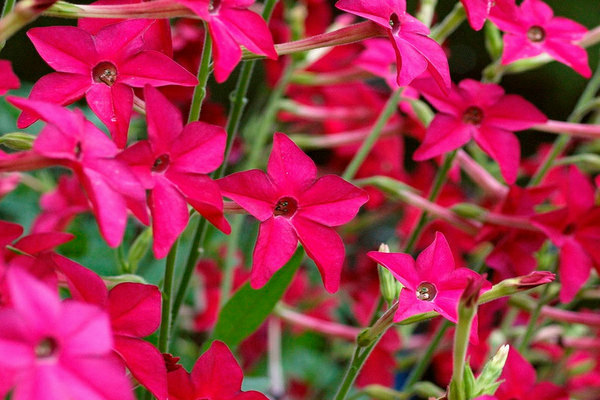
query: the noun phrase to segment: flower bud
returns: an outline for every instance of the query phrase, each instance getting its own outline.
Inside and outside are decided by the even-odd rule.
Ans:
[[[471,392],[474,396],[489,395],[493,395],[500,384],[501,383],[497,381],[501,374],[507,359],[509,350],[509,345],[505,344],[500,347],[497,352],[484,366],[475,383],[475,387],[473,392]]]
[[[399,296],[401,290],[403,286],[400,282],[398,282],[389,270],[381,265],[378,264],[378,271],[380,283],[380,290],[385,301],[389,304],[393,303]],[[390,251],[388,244],[381,244],[379,248],[379,252],[389,253]]]
[[[33,145],[33,141],[35,140],[35,136],[24,132],[11,132],[0,136],[0,144],[5,146],[10,149],[20,151],[26,150],[30,150]]]
[[[459,203],[454,205],[450,208],[453,212],[462,217],[469,218],[478,218],[482,216],[486,211],[486,210],[480,207],[470,203]]]

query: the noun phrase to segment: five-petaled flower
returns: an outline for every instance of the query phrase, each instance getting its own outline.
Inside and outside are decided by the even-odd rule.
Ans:
[[[276,132],[273,142],[273,149],[269,158],[266,174],[259,170],[251,170],[232,174],[218,181],[223,194],[233,200],[261,221],[257,242],[254,250],[251,277],[251,286],[258,289],[268,281],[270,277],[290,259],[297,246],[299,240],[310,258],[314,260],[321,273],[326,290],[332,293],[338,290],[345,251],[342,240],[333,227],[347,223],[356,215],[359,209],[368,199],[367,193],[335,175],[327,175],[317,179],[317,170],[314,162],[284,134]]]
[[[147,50],[143,36],[154,21],[144,20],[130,20],[103,27],[95,36],[82,29],[68,26],[56,26],[30,29],[28,35],[41,56],[56,72],[46,75],[35,83],[30,96],[34,100],[42,100],[67,106],[84,96],[92,110],[109,129],[114,140],[119,148],[126,147],[128,130],[133,106],[133,88],[149,84],[153,86],[175,85],[192,86],[197,85],[197,79],[185,69],[163,53],[153,50]],[[18,119],[18,127],[23,128],[36,121],[36,116],[25,111]]]
[[[406,0],[382,0],[378,1],[366,0],[340,0],[336,3],[336,7],[342,10],[368,19],[383,27],[389,38],[396,52],[397,66],[397,85],[404,86],[410,84],[413,80],[427,72],[432,76],[439,86],[446,90],[451,84],[448,63],[445,53],[439,44],[427,36],[430,32],[428,28],[420,21],[406,12]]]
[[[514,0],[498,0],[490,13],[490,20],[504,32],[504,48],[502,58],[502,64],[508,64],[517,60],[536,56],[545,53],[556,60],[570,67],[583,76],[587,78],[591,77],[591,70],[588,64],[588,56],[586,50],[576,43],[587,33],[587,28],[582,25],[564,17],[554,17],[552,8],[540,0],[525,0],[520,6],[516,5]]]
[[[512,131],[528,129],[534,125],[545,122],[547,118],[533,105],[518,95],[506,95],[502,87],[495,84],[485,84],[467,78],[457,85],[453,85],[448,96],[429,80],[420,80],[413,85],[440,111],[434,118],[429,126],[422,144],[415,152],[413,157],[417,162],[432,158],[461,147],[472,139],[492,158],[498,162],[502,175],[509,184],[515,183],[520,161],[520,145]]]
[[[444,235],[437,232],[434,241],[417,257],[416,262],[409,254],[399,253],[369,252],[368,256],[391,271],[394,276],[402,283],[403,287],[400,293],[398,310],[394,316],[394,321],[398,322],[416,314],[432,311],[438,311],[444,318],[456,323],[458,319],[457,309],[460,298],[469,281],[482,279],[480,275],[465,267],[455,268],[454,257]],[[491,286],[487,281],[483,287],[482,292],[488,290]]]
[[[181,113],[156,89],[147,85],[144,91],[146,102],[148,134],[149,140],[137,142],[119,155],[119,159],[128,163],[137,175],[145,188],[150,190],[149,207],[151,211],[154,242],[153,249],[157,259],[166,256],[177,237],[186,227],[189,217],[187,202],[224,233],[230,233],[230,227],[223,215],[223,201],[217,184],[206,175],[222,164],[226,138],[225,130],[221,127],[198,121],[183,126]]]

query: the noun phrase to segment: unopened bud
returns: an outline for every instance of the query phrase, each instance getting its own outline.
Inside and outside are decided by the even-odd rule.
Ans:
[[[489,395],[493,395],[500,384],[498,380],[501,374],[507,359],[509,351],[509,345],[506,344],[501,346],[497,352],[484,366],[476,381],[475,387],[474,396]]]
[[[379,264],[378,265],[378,271],[380,283],[380,290],[382,295],[384,299],[388,304],[392,304],[398,298],[403,285],[397,281],[390,271],[386,268]],[[379,252],[389,253],[390,251],[388,244],[381,244],[379,248]]]
[[[33,141],[35,140],[35,136],[24,132],[11,132],[0,136],[0,145],[3,145],[10,149],[19,151],[30,150],[33,145]]]

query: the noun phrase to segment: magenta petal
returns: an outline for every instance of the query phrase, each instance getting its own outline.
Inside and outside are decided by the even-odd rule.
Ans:
[[[227,235],[232,230],[223,215],[223,203],[220,190],[217,183],[205,175],[199,174],[181,173],[169,170],[167,173],[167,178],[172,181],[185,196],[186,201],[212,224]]]
[[[148,138],[152,145],[152,148],[155,153],[160,155],[169,151],[173,143],[183,129],[183,123],[181,113],[172,103],[167,100],[165,96],[152,86],[146,85],[144,89],[144,98],[146,106],[146,115]]]
[[[371,251],[366,254],[373,260],[387,268],[402,285],[414,291],[422,280],[421,278],[417,273],[414,259],[409,254],[399,253],[390,253]]]
[[[90,34],[80,28],[68,26],[54,26],[30,29],[27,34],[42,57],[52,68],[60,72],[67,72],[83,74],[91,74],[91,69],[98,60],[93,38]]]
[[[257,241],[254,250],[251,277],[250,283],[253,288],[257,289],[265,285],[272,275],[286,263],[291,257],[296,249],[298,241],[298,237],[289,220],[284,217],[272,217],[260,223]]]
[[[451,82],[447,58],[441,46],[434,40],[426,36],[419,34],[406,34],[401,36],[411,46],[421,55],[416,57],[418,57],[425,61],[427,70],[440,87],[444,90],[451,87]],[[406,55],[402,54],[402,64],[397,64],[400,66],[399,71],[398,84],[402,86],[409,84],[413,79],[417,78],[420,74],[414,75],[421,67],[419,62],[414,70],[409,70],[405,76],[404,71],[408,63],[413,63],[417,60],[411,57],[410,53]],[[393,42],[399,45],[399,41],[396,40]],[[409,46],[404,46],[405,51]],[[399,83],[402,81],[406,83],[403,84]],[[406,80],[410,78],[410,81]]]
[[[508,64],[521,59],[533,57],[542,54],[543,50],[541,47],[532,45],[525,35],[505,34],[503,38],[504,42],[504,45],[502,57],[502,64]]]
[[[58,398],[113,400],[134,400],[131,384],[120,361],[116,355],[114,357],[90,358],[81,358],[65,369],[61,375],[61,385],[68,389],[69,396]]]
[[[153,243],[153,249],[154,253],[157,258],[162,258],[166,256],[175,241],[187,225],[189,217],[187,206],[183,196],[171,182],[162,176],[155,176],[155,185],[150,195],[149,204],[152,213]]]
[[[143,34],[147,31],[154,21],[146,19],[131,19],[104,26],[98,31],[95,37],[96,48],[102,59],[109,57],[119,65],[122,60],[144,48],[144,43]],[[112,58],[117,56],[117,59]]]
[[[217,182],[223,195],[231,199],[259,220],[264,221],[272,217],[275,206],[279,198],[279,194],[266,174],[262,171],[255,169],[232,174],[218,180]]]
[[[57,254],[52,254],[52,261],[56,264],[56,269],[66,277],[70,292],[73,299],[79,300],[94,304],[102,307],[106,304],[108,292],[103,280],[96,273],[65,257]]]
[[[231,8],[224,8],[220,13],[219,17],[227,27],[230,34],[237,43],[243,46],[253,53],[264,55],[272,59],[277,59],[278,55],[274,48],[272,36],[264,19],[259,15],[247,9]]]
[[[441,232],[436,232],[434,241],[420,253],[416,260],[416,270],[422,280],[434,283],[438,282],[442,278],[451,273],[455,270],[455,264],[454,257],[445,236]]]
[[[576,190],[568,190],[566,194],[567,206],[569,213],[569,220],[573,221],[581,218],[585,220],[589,218],[591,209],[595,206],[595,189],[587,177],[573,164],[569,169],[568,176],[570,188],[576,188]]]
[[[363,190],[355,186],[335,175],[327,175],[320,178],[307,190],[302,195],[300,199],[301,207],[299,213],[302,217],[310,219],[318,223],[328,226],[336,226],[344,224],[348,222],[357,214],[360,207],[368,201],[368,194]]]
[[[394,322],[399,322],[414,315],[427,312],[434,311],[434,303],[430,301],[424,301],[417,299],[415,291],[406,287],[401,290],[399,298],[399,305],[394,317]]]
[[[569,213],[567,206],[559,209],[536,215],[531,218],[532,223],[543,231],[551,240],[556,246],[561,247],[565,239],[563,232],[564,228],[568,225],[569,222],[573,222],[568,219]]]
[[[120,148],[124,148],[127,143],[127,136],[133,105],[133,92],[131,88],[117,82],[110,87],[102,83],[92,85],[86,94],[86,99],[91,109],[109,129],[116,145]]]
[[[453,150],[458,148],[470,141],[475,129],[472,125],[462,123],[462,121],[454,117],[444,114],[437,114],[429,126],[423,142],[413,155],[413,159],[417,161],[421,161],[429,159]]]
[[[23,232],[23,228],[18,224],[0,220],[0,247],[3,247],[10,243],[20,236],[21,236]]]
[[[42,233],[36,233],[28,235],[22,238],[14,244],[14,247],[22,251],[31,255],[44,251],[49,250],[68,242],[74,238],[75,236],[69,233],[59,232],[44,232]]]
[[[0,81],[1,79],[0,88],[0,95],[4,95],[8,90],[15,89],[19,88],[20,84],[19,78],[15,74],[12,69],[11,62],[7,60],[0,60]]]
[[[60,317],[60,336],[66,340],[64,352],[70,357],[88,357],[108,355],[113,346],[112,333],[109,319],[107,314],[97,306],[77,301],[69,301],[63,303]]]
[[[339,9],[362,17],[370,20],[390,30],[389,19],[393,12],[399,15],[403,15],[406,9],[406,5],[404,0],[375,1],[369,0],[340,0],[334,5]]]
[[[226,25],[218,19],[213,19],[209,22],[208,26],[210,34],[213,40],[214,60],[215,67],[214,72],[215,78],[218,83],[224,82],[229,76],[241,59],[242,53],[239,46],[230,34]]]
[[[549,55],[558,61],[572,68],[581,75],[586,78],[590,78],[592,74],[589,64],[587,51],[583,48],[560,40],[548,40],[546,43],[545,48]]]
[[[397,78],[397,84],[400,86],[406,86],[412,82],[416,78],[423,74],[427,69],[428,63],[426,59],[412,43],[404,37],[399,37],[390,33],[389,35],[395,50],[396,50]],[[419,35],[407,35],[410,37]]]
[[[139,383],[145,387],[156,397],[160,400],[165,400],[168,398],[167,379],[167,371],[162,354],[152,344],[140,339],[118,335],[115,338],[115,349],[124,360],[128,368]]]
[[[119,68],[119,82],[135,87],[142,87],[147,84],[154,86],[161,86],[174,84],[184,86],[194,86],[198,84],[197,78],[180,65],[164,54],[157,51],[147,50],[136,54],[125,61]]]
[[[37,331],[45,331],[52,328],[60,317],[61,311],[61,304],[59,300],[58,295],[55,291],[20,268],[10,268],[6,273],[6,280],[13,308],[18,312],[28,328]]]
[[[267,172],[273,183],[283,192],[300,197],[301,193],[308,189],[313,183],[316,178],[317,170],[315,163],[290,139],[284,133],[275,133],[273,141],[273,147],[268,161]]]
[[[528,129],[534,125],[543,123],[547,121],[547,117],[532,104],[521,97],[516,95],[504,95],[491,107],[485,110],[485,124],[509,131]]]
[[[34,100],[45,101],[64,106],[70,104],[84,96],[87,89],[91,86],[92,82],[89,74],[85,75],[59,72],[55,72],[44,76],[35,83],[31,91],[29,99]],[[18,127],[22,129],[34,123],[37,119],[34,115],[25,111],[19,117],[17,123]]]
[[[518,140],[514,134],[508,131],[484,125],[475,133],[474,138],[476,142],[482,149],[486,153],[499,164],[500,170],[504,178],[508,184],[513,184],[517,178],[520,161],[520,145]]]
[[[218,341],[214,341],[209,349],[198,359],[193,368],[191,374],[191,378],[196,387],[195,395],[191,398],[221,398],[225,399],[232,398],[240,391],[243,378],[242,370],[229,349],[223,342]]]
[[[110,187],[101,174],[93,170],[85,169],[80,179],[90,200],[102,235],[107,242],[112,247],[117,247],[121,242],[123,235],[127,218],[127,213],[124,199]]]
[[[109,302],[108,307],[108,311],[110,315],[113,331],[117,334],[139,337],[144,337],[151,334],[157,329],[160,324],[161,312],[161,294],[158,288],[153,285],[127,282],[116,285],[109,293],[108,298]]]
[[[588,255],[578,242],[571,238],[568,238],[560,249],[559,274],[561,282],[560,300],[563,304],[571,301],[590,276],[592,265],[592,261]]]
[[[483,26],[490,10],[493,5],[493,0],[460,0],[463,4],[466,11],[469,23],[474,30],[480,30]]]
[[[193,122],[185,126],[185,127],[171,148],[172,162],[172,167],[179,172],[184,172],[205,174],[213,171],[219,167],[223,161],[225,147],[227,136],[225,131],[222,127],[202,122]]]
[[[307,254],[316,264],[321,274],[325,288],[329,293],[333,293],[338,290],[345,253],[344,245],[340,237],[334,229],[320,224],[296,215],[293,219],[293,225],[296,230],[299,239]]]

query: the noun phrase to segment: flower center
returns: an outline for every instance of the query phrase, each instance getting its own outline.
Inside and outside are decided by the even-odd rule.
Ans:
[[[480,107],[472,106],[468,107],[463,114],[462,121],[465,123],[474,125],[478,125],[482,122],[483,118],[483,112]]]
[[[401,26],[398,15],[395,13],[394,12],[391,16],[390,15],[389,24],[392,30],[392,33],[395,34],[399,32]]]
[[[164,172],[167,168],[169,165],[170,159],[168,154],[163,154],[156,158],[152,167],[152,171],[155,172]]]
[[[290,197],[284,197],[279,200],[274,209],[273,213],[275,216],[279,216],[292,217],[296,212],[298,208],[298,204],[296,200]]]
[[[529,28],[527,32],[527,38],[532,42],[542,42],[545,38],[545,34],[546,36],[545,30],[540,26],[534,25]]]
[[[570,223],[565,227],[563,231],[564,235],[571,235],[575,232],[576,228],[576,227],[575,223]]]
[[[433,301],[437,294],[437,290],[433,284],[429,282],[422,282],[417,288],[415,292],[417,299],[424,301]]]
[[[74,153],[76,158],[79,159],[81,158],[82,148],[82,146],[81,141],[78,141],[75,145],[74,149]]]
[[[208,7],[208,9],[209,13],[214,14],[218,13],[219,10],[221,6],[221,0],[210,0]]]
[[[58,347],[58,342],[54,338],[50,337],[45,337],[39,342],[34,351],[37,358],[47,358],[51,357],[57,353]]]
[[[103,83],[108,86],[112,86],[116,82],[117,76],[117,70],[113,63],[107,62],[102,62],[95,66],[92,73],[94,81],[98,83]]]

